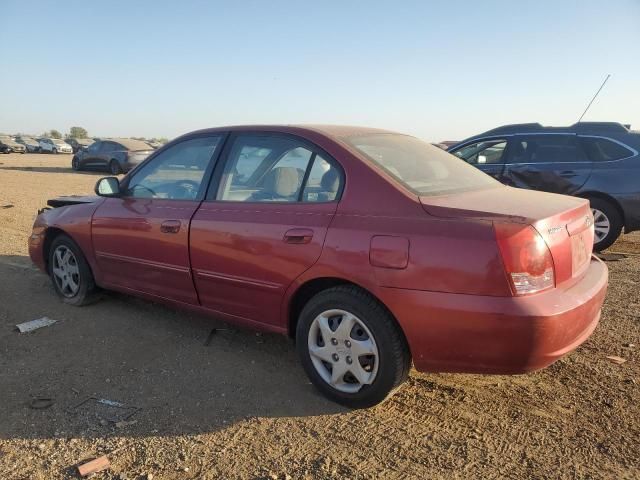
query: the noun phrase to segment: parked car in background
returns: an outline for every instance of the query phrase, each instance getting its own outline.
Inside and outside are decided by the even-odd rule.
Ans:
[[[38,141],[32,137],[26,136],[21,135],[16,137],[15,141],[25,146],[27,153],[38,153],[40,150],[40,146]]]
[[[302,364],[313,383],[328,397],[349,407],[368,407],[384,400],[407,378],[412,362],[418,370],[434,372],[521,373],[545,367],[585,341],[597,326],[607,287],[607,267],[592,255],[594,229],[588,200],[507,187],[440,149],[412,137],[376,129],[352,127],[296,127],[252,126],[203,130],[180,137],[157,151],[120,181],[112,176],[98,180],[95,197],[55,198],[36,219],[28,243],[32,260],[51,277],[54,289],[64,302],[77,306],[91,301],[97,287],[112,289],[218,316],[237,324],[294,336]]]
[[[21,144],[16,142],[11,136],[0,136],[0,152],[5,153],[26,153],[26,147]]]
[[[128,171],[146,159],[154,150],[146,143],[138,140],[128,139],[106,139],[95,142],[88,147],[77,152],[72,159],[72,167],[74,170],[91,169],[106,169],[114,175]]]
[[[614,243],[624,229],[625,233],[640,230],[640,133],[618,123],[608,122],[581,122],[568,127],[544,127],[538,123],[503,126],[469,138],[447,150],[507,185],[586,198],[591,202],[595,225],[595,250],[599,251],[605,249]]]
[[[51,153],[55,154],[62,153],[73,153],[72,147],[62,139],[44,138],[39,139],[40,151],[42,153]]]
[[[95,142],[93,139],[87,138],[67,138],[65,141],[72,147],[73,153],[77,153],[80,150],[89,146]]]

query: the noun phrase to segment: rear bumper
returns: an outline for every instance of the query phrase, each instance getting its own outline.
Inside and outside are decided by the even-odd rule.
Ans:
[[[566,289],[556,288],[540,294],[522,297],[494,297],[386,288],[381,292],[383,301],[396,316],[406,335],[416,368],[421,371],[507,374],[522,373],[544,368],[576,348],[588,338],[597,326],[607,287],[608,271],[604,263],[594,257],[584,277],[574,285]]]

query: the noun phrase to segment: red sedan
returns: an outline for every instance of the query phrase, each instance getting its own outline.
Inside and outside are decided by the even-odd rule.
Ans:
[[[302,363],[312,382],[328,397],[350,407],[368,407],[385,399],[406,379],[412,360],[417,370],[432,372],[523,373],[547,366],[585,341],[597,326],[607,286],[607,267],[591,255],[595,228],[587,199],[510,188],[436,147],[409,136],[369,128],[245,126],[204,130],[184,135],[159,150],[122,179],[105,177],[96,184],[97,197],[70,197],[48,202],[54,207],[39,214],[29,240],[31,259],[52,278],[55,289],[64,302],[78,306],[89,302],[99,288],[124,292],[217,316],[239,325],[294,336]]]

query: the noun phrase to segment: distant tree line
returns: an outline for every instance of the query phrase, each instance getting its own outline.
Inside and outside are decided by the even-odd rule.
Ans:
[[[65,136],[64,134],[64,138],[89,138],[89,133],[85,128],[77,126],[73,126]],[[131,137],[131,138],[147,142],[155,142],[163,144],[168,142],[168,138],[164,137],[155,137],[151,138],[139,137]],[[47,131],[42,134],[42,137],[45,137],[57,139],[63,139],[63,134],[59,131],[55,129],[50,129],[52,130]]]

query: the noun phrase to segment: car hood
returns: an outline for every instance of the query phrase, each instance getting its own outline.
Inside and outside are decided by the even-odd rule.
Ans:
[[[47,205],[53,208],[57,208],[65,206],[72,205],[94,203],[100,200],[102,198],[98,196],[83,196],[74,195],[70,196],[62,196],[47,200]]]

